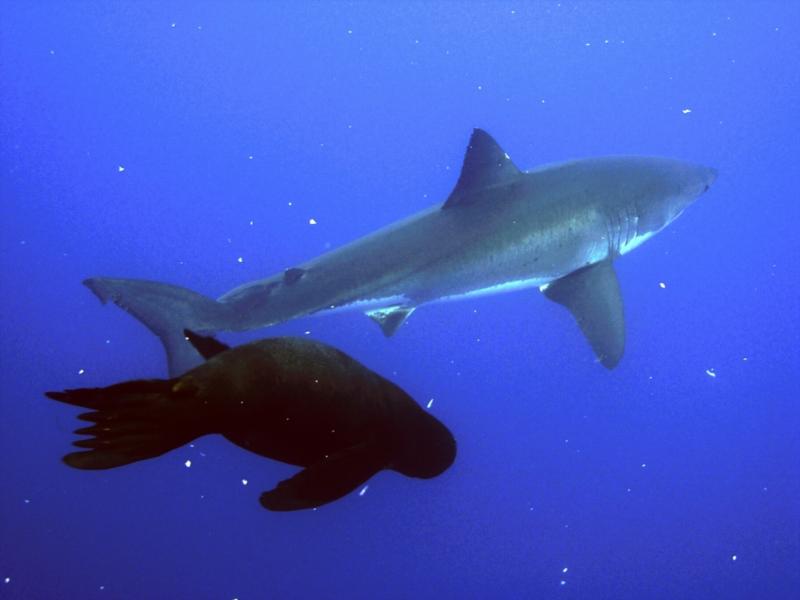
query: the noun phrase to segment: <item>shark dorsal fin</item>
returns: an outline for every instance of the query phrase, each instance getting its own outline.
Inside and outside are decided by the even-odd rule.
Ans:
[[[522,174],[507,154],[488,133],[481,129],[475,128],[472,134],[466,152],[460,176],[454,189],[442,207],[446,209],[456,206],[471,203],[484,196],[481,192],[488,188],[509,183]]]

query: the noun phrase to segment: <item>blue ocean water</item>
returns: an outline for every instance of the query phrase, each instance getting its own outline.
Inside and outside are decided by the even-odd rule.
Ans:
[[[4,3],[0,9],[0,274],[0,486],[0,596],[10,598],[614,598],[800,598],[800,324],[798,204],[800,4],[774,3],[660,2],[414,3]],[[72,471],[59,461],[72,442],[76,410],[45,400],[43,391],[166,375],[159,340],[117,307],[100,305],[80,281],[94,275],[149,278],[179,284],[214,297],[243,282],[272,274],[445,199],[455,182],[471,129],[488,129],[521,168],[564,159],[612,154],[665,155],[709,165],[721,173],[715,185],[673,225],[616,264],[625,301],[628,335],[626,355],[614,372],[600,368],[567,312],[531,291],[421,307],[392,340],[360,313],[309,318],[254,332],[220,336],[230,343],[277,335],[306,335],[335,345],[402,386],[453,431],[460,447],[457,462],[438,479],[420,481],[383,471],[366,490],[314,511],[283,514],[262,510],[257,497],[295,469],[248,454],[217,437],[206,437],[157,459],[106,472]]]

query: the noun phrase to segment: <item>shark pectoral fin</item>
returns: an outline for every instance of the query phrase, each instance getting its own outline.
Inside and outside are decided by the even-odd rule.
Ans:
[[[485,196],[479,193],[489,187],[510,183],[522,174],[507,154],[486,131],[475,128],[469,141],[459,178],[455,187],[442,207],[446,209],[471,203]]]
[[[618,280],[611,261],[609,259],[578,270],[549,284],[542,290],[546,297],[564,306],[571,312],[601,363],[608,369],[615,368],[624,353],[625,331],[623,305]]]
[[[369,479],[387,465],[386,453],[374,442],[366,442],[348,448],[302,470],[289,479],[282,481],[273,489],[262,494],[259,502],[270,511],[288,511],[306,509],[321,506],[344,496]]]
[[[391,337],[413,312],[416,307],[408,307],[397,306],[378,309],[366,312],[366,315],[378,324],[386,337]]]

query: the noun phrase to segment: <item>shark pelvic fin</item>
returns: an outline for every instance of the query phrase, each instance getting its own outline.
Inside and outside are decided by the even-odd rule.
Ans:
[[[510,183],[522,174],[507,154],[486,131],[475,128],[472,134],[466,152],[461,172],[457,184],[444,204],[442,208],[447,209],[457,206],[471,203],[485,196],[481,192],[488,188]]]
[[[622,298],[617,277],[610,258],[578,270],[543,287],[542,290],[546,297],[564,306],[571,312],[591,346],[599,361],[608,369],[613,369],[622,357],[625,343],[625,329]]]
[[[410,315],[415,309],[415,307],[408,307],[397,306],[371,310],[365,314],[378,324],[386,337],[391,337]]]

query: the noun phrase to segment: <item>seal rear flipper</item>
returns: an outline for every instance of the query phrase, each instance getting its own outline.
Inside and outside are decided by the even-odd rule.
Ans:
[[[387,456],[375,443],[367,442],[346,449],[304,469],[289,479],[282,481],[273,489],[262,494],[260,500],[262,506],[273,511],[289,511],[313,508],[326,504],[344,496],[369,479],[387,465]]]
[[[63,457],[63,461],[71,467],[85,470],[108,469],[155,457],[181,446],[206,433],[201,423],[186,411],[182,405],[187,395],[186,386],[180,387],[172,380],[137,380],[123,383],[104,388],[87,388],[66,390],[62,392],[46,392],[46,397],[76,406],[92,409],[92,412],[79,414],[78,418],[94,424],[74,431],[80,435],[93,436],[75,441],[72,445],[89,450],[70,453]]]

